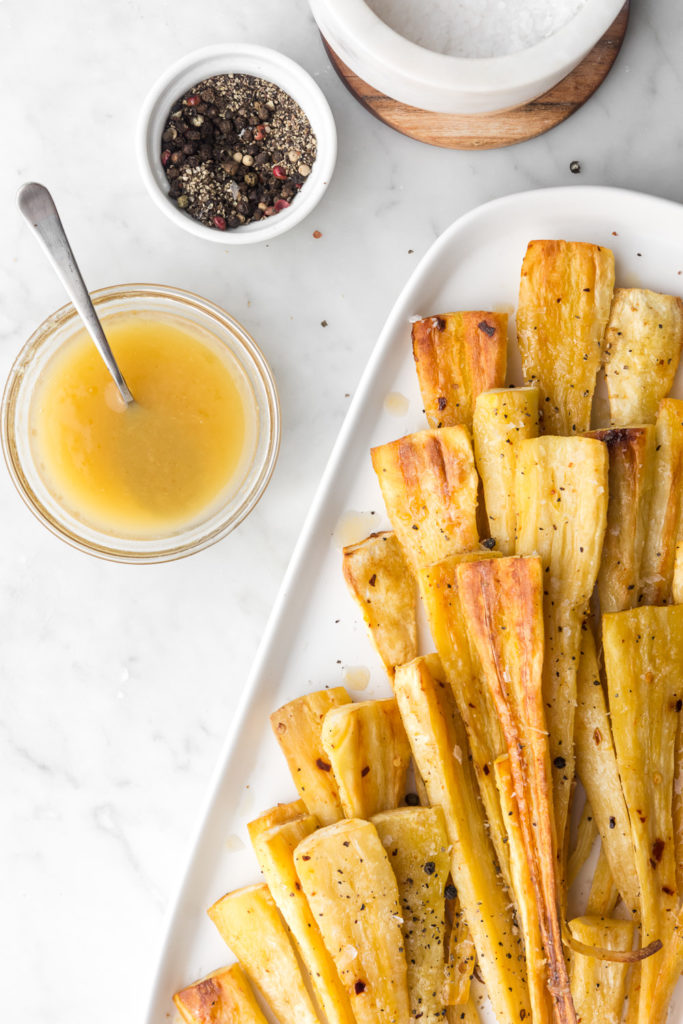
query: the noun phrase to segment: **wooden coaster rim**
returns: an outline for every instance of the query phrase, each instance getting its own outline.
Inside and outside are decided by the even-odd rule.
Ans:
[[[511,109],[491,114],[460,115],[435,113],[402,103],[382,93],[357,76],[337,55],[323,36],[323,43],[333,68],[354,98],[381,121],[396,131],[423,143],[443,148],[470,150],[501,148],[527,141],[544,133],[566,120],[592,96],[608,75],[621,49],[629,20],[630,0],[626,0],[616,19],[591,51],[574,70],[549,91],[533,101]]]

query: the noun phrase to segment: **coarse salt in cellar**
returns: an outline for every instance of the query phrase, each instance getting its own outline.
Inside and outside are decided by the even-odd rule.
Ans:
[[[308,0],[319,30],[334,57],[365,85],[389,98],[423,112],[465,115],[475,115],[512,110],[540,97],[568,76],[605,36],[603,61],[623,37],[628,13],[622,0]]]
[[[553,35],[573,18],[584,5],[585,0],[508,0],[394,0],[368,0],[368,6],[392,29],[408,40],[435,52],[463,58],[489,58],[520,52]]]

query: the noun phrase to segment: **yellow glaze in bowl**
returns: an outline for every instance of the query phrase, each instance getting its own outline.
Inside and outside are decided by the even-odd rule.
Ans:
[[[232,529],[251,509],[265,487],[277,457],[279,419],[275,389],[266,363],[250,337],[225,312],[187,293],[154,286],[131,286],[97,292],[93,297],[111,346],[135,398],[133,406],[124,407],[101,359],[71,307],[65,307],[43,324],[25,346],[12,369],[3,400],[3,443],[8,466],[23,498],[46,525],[73,544],[98,555],[125,561],[158,561],[182,556],[206,546]]]

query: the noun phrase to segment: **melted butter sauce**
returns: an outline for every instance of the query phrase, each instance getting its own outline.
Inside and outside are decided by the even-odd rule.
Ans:
[[[217,341],[179,320],[153,319],[143,315],[123,314],[105,319],[105,332],[136,403],[125,408],[95,347],[84,331],[76,333],[48,363],[33,397],[30,413],[31,445],[44,482],[55,499],[79,519],[101,531],[141,537],[176,531],[203,517],[239,486],[253,454],[257,432],[255,403],[241,369]]]

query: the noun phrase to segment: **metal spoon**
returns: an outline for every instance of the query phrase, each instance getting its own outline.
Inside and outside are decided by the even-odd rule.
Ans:
[[[73,254],[54,202],[50,193],[43,185],[36,183],[26,183],[19,190],[17,197],[18,207],[38,238],[47,256],[66,290],[105,363],[125,404],[130,405],[134,400],[113,355]]]

